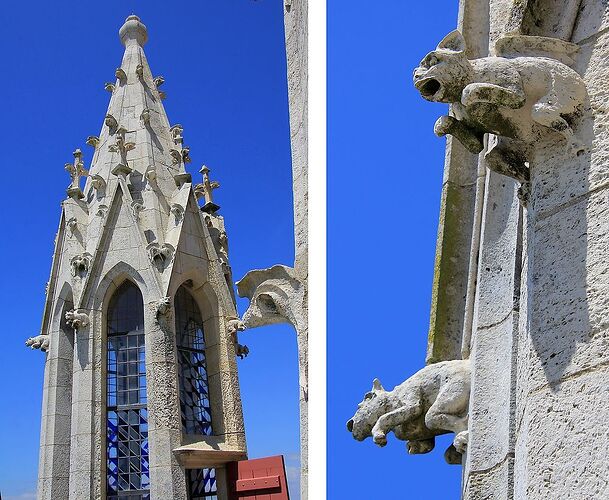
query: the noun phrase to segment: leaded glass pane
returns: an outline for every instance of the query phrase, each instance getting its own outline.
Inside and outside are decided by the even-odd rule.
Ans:
[[[199,309],[192,296],[181,286],[175,296],[176,328],[179,368],[180,396],[181,413],[183,430],[184,434],[196,434],[211,435],[212,431],[208,381],[206,368],[205,347],[205,340],[203,328],[203,323]]]
[[[112,500],[149,500],[149,485],[148,418],[146,405],[145,344],[143,324],[143,301],[138,288],[127,280],[115,293],[109,305],[107,317],[107,499]]]
[[[215,469],[188,469],[186,472],[187,479],[188,495],[189,500],[217,500],[217,489]]]

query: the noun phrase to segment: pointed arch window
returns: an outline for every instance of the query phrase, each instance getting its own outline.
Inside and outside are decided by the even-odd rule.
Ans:
[[[176,340],[179,363],[179,379],[182,426],[184,434],[193,435],[212,435],[212,424],[205,350],[206,345],[202,318],[199,308],[191,294],[182,286],[177,291],[174,302],[176,325]],[[216,500],[217,487],[215,469],[186,469],[187,492],[189,500]]]
[[[106,325],[107,329],[107,500],[130,499],[150,500],[147,399],[145,365],[144,318],[143,299],[140,291],[131,281],[125,281],[115,292],[109,303]]]
[[[205,350],[205,339],[201,314],[197,305],[191,294],[182,286],[177,291],[174,302],[176,322],[176,339],[179,362],[180,401],[183,433],[190,435],[212,435],[212,427]]]

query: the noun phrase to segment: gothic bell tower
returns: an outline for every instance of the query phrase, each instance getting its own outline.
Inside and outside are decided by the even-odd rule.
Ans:
[[[195,186],[184,165],[191,161],[181,125],[170,125],[163,104],[162,77],[152,75],[143,50],[147,37],[146,26],[132,14],[118,31],[125,51],[114,82],[104,84],[111,97],[99,137],[89,136],[85,142],[95,151],[87,170],[80,149],[74,150],[72,162],[65,164],[72,180],[62,207],[40,335],[27,340],[27,345],[46,351],[38,490],[38,499],[226,499],[225,463],[247,457],[236,361],[236,333],[243,326],[237,319],[224,223],[211,196],[218,183],[210,180],[208,167],[202,167],[203,181]]]

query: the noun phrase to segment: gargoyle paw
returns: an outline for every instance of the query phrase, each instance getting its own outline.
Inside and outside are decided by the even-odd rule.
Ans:
[[[467,448],[468,443],[469,439],[469,431],[466,430],[458,433],[455,437],[453,443],[454,447],[459,453],[464,454]]]
[[[387,443],[387,439],[385,434],[381,433],[378,433],[373,436],[373,439],[374,443],[381,447],[384,447]]]
[[[450,134],[457,121],[454,117],[448,116],[441,116],[436,120],[434,127],[434,132],[438,137],[442,137],[446,135]]]

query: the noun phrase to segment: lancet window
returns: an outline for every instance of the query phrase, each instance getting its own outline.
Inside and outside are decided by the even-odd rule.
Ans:
[[[189,435],[211,435],[212,427],[205,350],[205,339],[201,314],[193,297],[184,287],[180,287],[175,297],[175,308],[177,345],[179,364],[180,399],[183,433]]]
[[[125,281],[116,291],[111,299],[107,315],[107,500],[149,500],[150,477],[149,470],[147,396],[146,387],[143,298],[140,291],[131,281]]]
[[[212,424],[205,349],[206,345],[202,317],[198,306],[193,297],[184,287],[180,287],[176,293],[174,302],[176,325],[176,340],[179,363],[180,402],[183,433],[189,435],[212,435]],[[190,500],[211,500],[216,498],[216,481],[214,469],[188,469],[186,473],[187,484]]]

